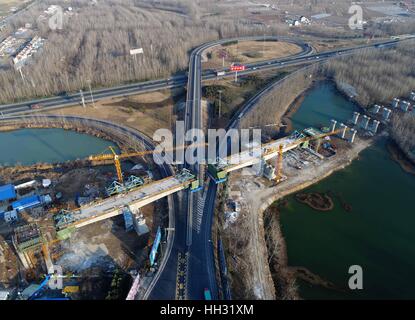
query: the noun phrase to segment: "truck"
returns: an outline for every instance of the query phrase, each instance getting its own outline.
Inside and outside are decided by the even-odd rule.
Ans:
[[[217,71],[216,74],[218,77],[221,76],[225,76],[226,72],[224,71]]]
[[[207,288],[205,288],[204,291],[204,296],[205,300],[212,300],[211,293],[209,289]]]

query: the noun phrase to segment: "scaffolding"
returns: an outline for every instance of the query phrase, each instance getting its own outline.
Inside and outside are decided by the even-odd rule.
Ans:
[[[76,221],[76,219],[73,213],[74,212],[72,212],[65,210],[61,210],[59,213],[54,216],[54,220],[57,230],[60,230],[64,228],[68,225]]]
[[[40,229],[37,224],[28,224],[23,226],[15,228],[14,233],[12,240],[15,247],[18,252],[25,252],[36,248],[42,246],[43,242],[43,238]]]
[[[110,186],[106,188],[106,191],[108,196],[112,196],[118,194],[119,194],[130,191],[143,185],[144,185],[145,181],[142,178],[132,175],[123,183],[121,183],[117,181],[113,181]]]

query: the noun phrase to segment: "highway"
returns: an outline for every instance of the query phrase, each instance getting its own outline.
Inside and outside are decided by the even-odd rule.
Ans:
[[[158,282],[154,284],[154,290],[147,296],[151,299],[183,299],[198,300],[203,299],[203,288],[210,288],[213,300],[219,297],[216,283],[214,254],[211,239],[212,224],[214,213],[217,187],[214,182],[210,181],[207,191],[202,191],[198,194],[184,194],[182,204],[176,219],[176,236],[171,255],[162,273]],[[194,50],[190,56],[187,98],[185,113],[186,129],[201,128],[203,122],[201,110],[201,81],[216,78],[216,74],[209,74],[209,70],[202,74],[201,61],[201,53],[208,48],[219,44],[219,42],[212,42],[204,45]],[[397,44],[400,40],[390,40],[385,42],[335,50],[316,54],[312,54],[311,50],[305,50],[297,56],[284,58],[247,65],[247,70],[240,74],[246,74],[294,65],[312,64],[322,62],[328,59],[353,54],[360,50],[372,47],[384,48],[391,47]],[[262,95],[266,93],[283,81],[281,80],[266,87],[249,101],[232,120],[229,127],[236,127],[240,119],[255,105]],[[198,165],[187,167],[196,173],[200,179],[204,176]],[[176,290],[172,292],[174,286]],[[232,40],[223,40],[227,42]]]
[[[266,37],[265,40],[271,40],[288,41],[298,45],[302,48],[301,52],[294,56],[249,64],[246,65],[246,70],[238,73],[240,76],[267,70],[282,68],[325,60],[331,58],[354,53],[359,50],[371,47],[387,48],[396,45],[400,40],[390,40],[377,43],[358,46],[319,53],[313,53],[312,48],[305,43],[282,37]],[[97,89],[92,92],[94,101],[110,98],[121,97],[137,94],[186,86],[187,75],[178,75],[167,79],[155,80],[130,84],[109,88]],[[28,101],[0,105],[0,118],[19,114],[51,110],[68,106],[79,105],[81,102],[81,94],[79,93],[69,94],[63,93],[59,96],[41,99],[35,99]],[[259,37],[247,37],[214,41],[204,45],[197,49],[205,49],[219,45],[231,41],[254,40],[263,39],[263,36]],[[235,74],[225,67],[226,76],[217,77],[216,72],[212,70],[206,70],[201,72],[203,81],[219,78],[233,77]],[[83,92],[86,104],[92,101],[89,91]],[[32,110],[30,106],[36,104],[43,106],[40,110]]]
[[[176,215],[170,218],[169,227],[176,231],[170,232],[164,257],[159,266],[159,270],[145,298],[154,299],[203,299],[203,288],[210,288],[213,299],[219,298],[216,281],[213,250],[210,238],[216,195],[216,185],[211,181],[209,187],[195,194],[184,192],[176,198],[183,201],[175,201],[176,207]],[[203,124],[201,108],[201,87],[202,81],[217,78],[213,70],[202,72],[201,60],[203,51],[211,47],[234,40],[241,40],[264,39],[262,36],[214,41],[203,45],[192,52],[190,59],[188,77],[182,75],[162,80],[157,80],[93,91],[95,101],[105,98],[122,96],[181,86],[185,85],[187,78],[187,99],[185,113],[185,124],[187,129],[196,128],[202,128]],[[247,65],[247,70],[240,73],[241,75],[290,66],[317,63],[332,58],[347,55],[369,47],[387,48],[395,45],[401,40],[391,40],[384,42],[314,54],[310,46],[301,42],[295,42],[303,48],[301,53],[295,56],[256,63]],[[0,116],[7,117],[31,111],[30,104],[41,104],[43,111],[81,103],[79,94],[67,95],[7,105],[0,106]],[[205,172],[197,165],[185,165],[190,169],[203,181]],[[238,117],[233,123],[245,115],[248,108],[244,107]],[[272,39],[289,40],[286,38],[267,37]],[[234,76],[227,69],[227,76]],[[85,93],[87,103],[89,94]],[[256,105],[254,101],[249,107]],[[261,94],[268,91],[264,89]]]

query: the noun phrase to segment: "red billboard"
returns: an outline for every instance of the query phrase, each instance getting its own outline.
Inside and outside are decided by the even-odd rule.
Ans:
[[[233,65],[230,68],[230,70],[235,72],[238,71],[243,71],[247,68],[243,65],[235,65],[237,64]]]

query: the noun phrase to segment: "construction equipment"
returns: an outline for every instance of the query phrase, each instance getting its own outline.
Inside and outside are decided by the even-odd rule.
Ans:
[[[157,153],[161,153],[174,151],[186,148],[186,146],[182,146],[170,149],[166,149],[158,151],[159,150],[151,150],[129,153],[117,154],[112,146],[108,147],[112,154],[91,155],[88,159],[90,161],[106,161],[113,160],[116,170],[118,181],[120,184],[124,184],[124,180],[121,165],[121,160],[136,157],[141,157],[152,154]],[[203,143],[201,144],[193,145],[193,147],[204,146],[208,143]]]
[[[349,128],[345,128],[347,129],[339,129],[329,132],[320,134],[313,136],[304,137],[298,140],[293,143],[288,145],[284,145],[280,144],[278,147],[278,151],[277,164],[276,166],[277,170],[276,177],[276,181],[277,183],[281,182],[282,177],[283,177],[282,173],[283,165],[283,151],[284,147],[288,148],[295,145],[303,145],[308,143],[311,141],[317,140],[318,142],[316,149],[317,153],[320,146],[321,140],[322,139],[329,136],[335,135],[339,133],[344,130],[349,130]],[[275,148],[271,149],[270,149],[265,153],[270,153],[275,152]]]

